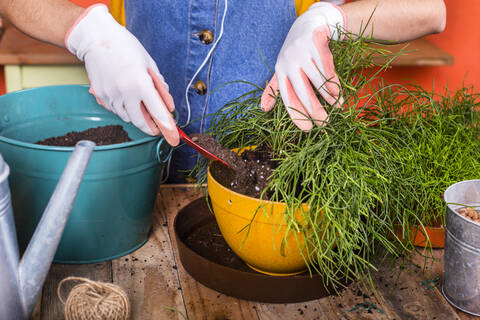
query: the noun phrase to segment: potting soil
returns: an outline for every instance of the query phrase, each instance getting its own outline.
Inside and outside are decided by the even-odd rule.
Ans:
[[[191,139],[198,144],[227,163],[233,170],[238,170],[245,166],[243,161],[240,156],[236,153],[226,148],[215,140],[211,135],[205,134],[192,134]]]
[[[68,147],[75,146],[76,143],[81,140],[89,140],[95,142],[97,146],[109,145],[132,141],[121,125],[109,125],[105,126],[97,127],[78,132],[74,131],[68,133],[62,136],[47,138],[47,139],[36,142],[36,144],[52,146],[63,146]]]
[[[240,156],[234,152],[224,147],[211,136],[206,134],[195,134],[191,136],[196,142],[209,151],[213,153],[229,164],[231,168],[225,166],[218,162],[213,162],[210,168],[211,173],[218,182],[224,186],[234,191],[251,197],[260,198],[263,192],[267,187],[275,164],[270,159],[270,153],[267,147],[259,146],[254,151],[248,150],[244,151]],[[262,198],[269,199],[271,195],[267,190],[266,194]]]

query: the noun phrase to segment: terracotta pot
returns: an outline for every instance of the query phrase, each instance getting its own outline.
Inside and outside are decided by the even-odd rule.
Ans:
[[[410,240],[415,246],[424,247],[428,247],[430,244],[432,248],[444,248],[445,242],[445,229],[443,226],[437,227],[424,227],[424,228],[416,226],[411,226],[412,230],[410,236]],[[401,239],[403,238],[402,233],[401,226],[396,231],[397,236]],[[427,238],[429,239],[430,243],[428,243]]]
[[[209,167],[208,172],[208,190],[216,220],[223,236],[230,247],[243,261],[253,269],[266,274],[285,276],[302,273],[306,268],[306,262],[303,256],[306,252],[305,239],[303,233],[287,229],[283,212],[287,209],[285,203],[262,200],[240,194],[223,186],[213,178]],[[295,217],[297,221],[301,221],[304,212],[308,211],[308,206],[304,205],[302,209],[297,210]]]

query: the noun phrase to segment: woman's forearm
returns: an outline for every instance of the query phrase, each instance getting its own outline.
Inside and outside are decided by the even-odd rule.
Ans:
[[[19,29],[27,34],[40,40],[46,41],[59,46],[64,46],[64,38],[66,33],[74,23],[77,17],[80,16],[84,9],[74,4],[67,0],[0,0],[0,15],[4,17],[12,23]]]
[[[402,42],[412,40],[429,34],[443,32],[446,22],[446,10],[443,0],[362,0],[347,3],[341,6],[347,18],[347,31],[358,35],[364,29],[364,36],[372,36],[377,40],[391,42]],[[371,20],[366,28],[370,16]]]

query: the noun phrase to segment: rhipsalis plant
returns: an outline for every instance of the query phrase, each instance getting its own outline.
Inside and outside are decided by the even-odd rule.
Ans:
[[[319,97],[329,113],[329,122],[324,127],[316,126],[309,132],[300,131],[291,121],[279,96],[274,109],[266,114],[259,109],[261,87],[234,100],[217,113],[212,115],[212,124],[208,131],[225,146],[231,148],[264,145],[271,151],[271,157],[277,164],[269,184],[270,200],[287,202],[286,219],[291,230],[304,232],[308,242],[306,259],[312,271],[321,273],[327,283],[337,283],[346,279],[357,279],[365,276],[374,265],[374,257],[379,254],[397,257],[413,251],[413,245],[408,241],[412,226],[432,222],[443,216],[442,193],[449,184],[460,179],[475,177],[480,168],[477,120],[478,96],[464,88],[456,94],[439,97],[418,87],[385,86],[378,76],[394,58],[389,56],[388,49],[375,49],[367,45],[367,38],[345,34],[346,40],[329,43],[334,58],[336,71],[340,79],[342,95],[345,101],[343,108],[330,107]],[[294,215],[304,202],[309,205],[300,222]],[[192,174],[204,173],[207,162],[201,159]],[[383,56],[388,62],[381,65],[374,64],[374,57]]]

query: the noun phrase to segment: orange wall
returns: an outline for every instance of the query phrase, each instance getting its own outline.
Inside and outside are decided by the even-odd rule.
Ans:
[[[406,83],[414,81],[419,84],[428,89],[433,88],[433,80],[436,93],[437,92],[441,93],[447,84],[450,90],[454,90],[462,86],[463,81],[468,85],[474,85],[476,90],[480,90],[480,0],[445,0],[447,8],[447,24],[444,32],[436,35],[427,36],[427,39],[454,57],[454,64],[451,66],[427,67],[394,67],[386,72],[385,77],[388,83]]]

